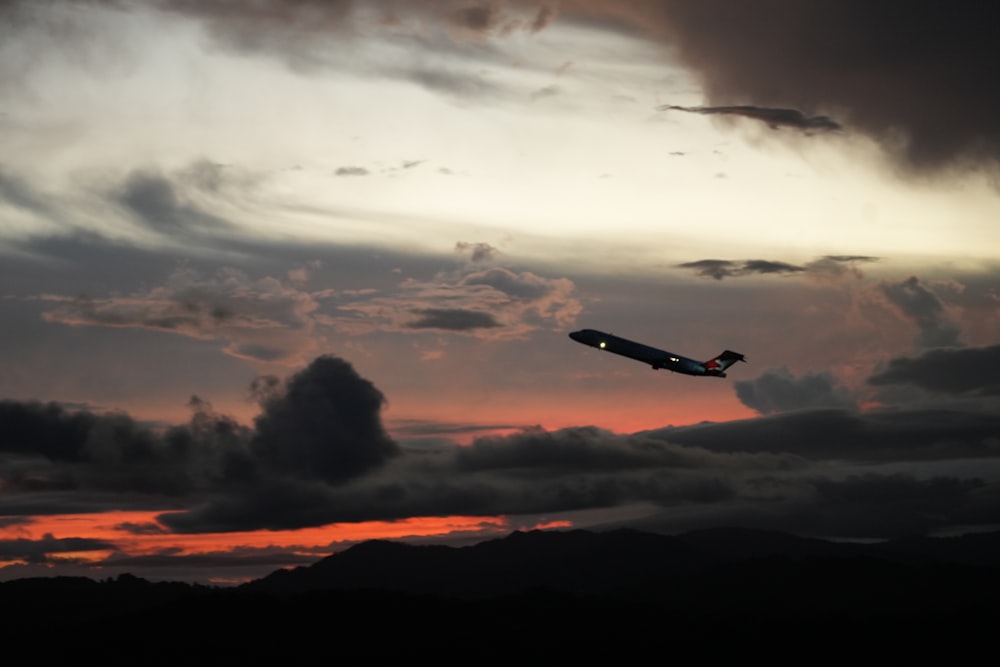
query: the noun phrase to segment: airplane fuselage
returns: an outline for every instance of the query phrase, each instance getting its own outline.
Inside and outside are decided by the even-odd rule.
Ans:
[[[736,361],[744,361],[743,355],[728,350],[713,360],[702,362],[610,334],[591,329],[583,329],[569,334],[570,338],[577,342],[639,361],[648,364],[654,369],[663,369],[679,373],[696,376],[725,377],[724,369]]]

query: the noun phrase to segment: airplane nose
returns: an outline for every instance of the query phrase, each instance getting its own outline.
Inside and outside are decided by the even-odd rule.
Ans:
[[[568,334],[571,339],[578,342],[582,342],[581,339],[581,334],[579,331],[575,331]]]

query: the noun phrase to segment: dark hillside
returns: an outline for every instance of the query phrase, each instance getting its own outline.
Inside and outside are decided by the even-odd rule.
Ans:
[[[365,542],[304,568],[279,572],[237,588],[221,589],[144,581],[128,575],[101,582],[78,578],[29,579],[0,583],[8,646],[19,646],[18,665],[53,665],[82,659],[104,665],[296,664],[319,661],[341,664],[374,664],[411,659],[494,664],[534,658],[605,660],[642,664],[696,655],[702,659],[764,658],[784,662],[882,654],[898,659],[940,657],[953,662],[990,643],[1000,617],[1000,569],[992,555],[998,536],[980,536],[974,541],[905,540],[889,545],[843,545],[773,533],[722,529],[669,537],[627,530],[598,533],[584,531],[516,533],[469,547],[418,546],[382,541]],[[976,557],[967,550],[978,544]]]

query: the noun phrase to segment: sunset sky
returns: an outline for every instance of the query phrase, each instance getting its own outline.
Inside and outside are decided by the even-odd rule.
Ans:
[[[69,574],[231,583],[310,563],[359,540],[377,537],[460,544],[538,527],[632,527],[667,533],[729,524],[835,539],[874,539],[1000,529],[1000,63],[1000,46],[986,5],[938,2],[602,0],[8,0],[0,2],[0,579]],[[703,361],[729,348],[747,356],[722,379],[677,375],[577,344],[567,333],[593,327]]]

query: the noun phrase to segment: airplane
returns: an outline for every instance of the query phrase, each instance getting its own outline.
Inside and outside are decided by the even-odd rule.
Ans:
[[[726,377],[725,370],[737,361],[746,362],[744,355],[728,350],[710,360],[701,362],[593,329],[583,329],[569,333],[569,337],[577,342],[624,356],[650,365],[654,370],[661,369],[694,376]]]

